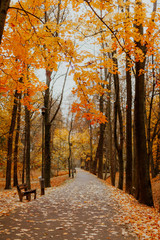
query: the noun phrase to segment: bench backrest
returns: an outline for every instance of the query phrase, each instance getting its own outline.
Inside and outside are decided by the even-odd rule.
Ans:
[[[17,187],[18,193],[22,195],[22,191],[20,191],[24,189],[26,192],[28,188],[29,187],[25,184],[19,184],[21,185],[17,185]]]
[[[20,200],[21,201],[22,201],[23,193],[22,189],[23,191],[23,188],[26,192],[28,188],[27,184],[19,184],[21,185],[17,185],[17,189]]]

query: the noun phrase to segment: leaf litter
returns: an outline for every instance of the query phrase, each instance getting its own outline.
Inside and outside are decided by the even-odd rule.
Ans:
[[[118,202],[119,206],[120,207],[116,210],[120,212],[121,212],[120,217],[117,217],[116,220],[120,224],[124,223],[129,224],[132,226],[134,232],[138,235],[139,239],[160,240],[160,214],[157,209],[153,208],[154,207],[149,207],[143,204],[140,204],[133,196],[126,193],[122,190],[120,190],[115,187],[111,186],[106,182],[104,183],[111,188],[112,192],[111,196]]]
[[[10,212],[17,208],[21,206],[25,206],[28,201],[23,198],[23,202],[20,202],[17,192],[16,188],[14,188],[10,190],[6,190],[0,191],[0,216],[9,215]],[[51,179],[51,186],[53,187],[45,189],[45,193],[48,194],[52,191],[52,189],[59,186],[65,182],[68,178],[68,176],[67,175],[56,177],[55,177]],[[38,182],[32,184],[32,188],[36,188],[37,190],[37,198],[41,197],[40,194],[40,187]]]
[[[120,212],[114,220],[120,225],[129,224],[137,235],[138,235],[139,239],[143,239],[158,240],[160,239],[160,215],[156,209],[143,205],[139,203],[131,195],[127,194],[123,191],[109,185],[105,182],[110,189],[111,195],[110,197],[114,199],[119,204],[111,203],[107,205],[114,205],[118,212]],[[18,197],[17,192],[14,188],[13,190],[6,190],[0,193],[0,216],[7,215],[16,208],[20,206],[25,206],[27,202],[25,199],[21,204]],[[82,202],[84,203],[77,202],[79,206],[85,208],[85,205],[90,204],[89,198]],[[53,188],[47,188],[46,194],[51,193]],[[122,229],[122,235],[126,236],[126,229]],[[40,196],[40,189],[38,192],[38,199]],[[102,222],[100,227],[104,227],[103,222]],[[56,219],[51,219],[48,221],[53,221]],[[28,220],[33,222],[33,220]],[[111,233],[114,234],[114,231]],[[66,177],[64,181],[67,179]]]

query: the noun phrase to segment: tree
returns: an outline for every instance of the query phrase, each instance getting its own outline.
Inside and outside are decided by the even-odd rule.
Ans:
[[[145,63],[146,59],[145,57],[147,50],[146,44],[142,44],[141,40],[136,40],[135,42],[138,49],[140,49],[143,54],[143,55],[140,59],[140,55],[135,64],[136,74],[135,81],[136,79],[135,88],[135,127],[136,149],[136,155],[137,167],[136,171],[138,172],[139,184],[139,195],[138,197],[139,201],[148,205],[152,206],[153,204],[151,185],[149,173],[149,163],[147,155],[146,139],[145,130],[145,122],[144,118],[145,106],[145,96],[144,79],[145,81],[144,75]],[[142,6],[142,2],[137,0],[136,5],[135,14],[135,18],[137,23],[135,27],[140,35],[141,36],[143,36],[143,27],[141,23],[139,25],[139,10],[137,15],[137,9],[140,9],[140,11],[143,11]]]
[[[10,126],[8,139],[7,150],[7,159],[6,176],[6,182],[5,189],[11,189],[11,173],[12,159],[13,143],[13,135],[15,127],[16,122],[17,108],[17,104],[18,92],[19,91],[15,90],[13,106],[12,110],[12,114]]]
[[[14,155],[14,166],[13,181],[13,186],[17,186],[18,184],[18,172],[17,174],[18,168],[17,170],[18,159],[19,143],[20,130],[21,116],[21,95],[22,95],[20,92],[18,99],[17,98],[18,103],[16,104],[18,104],[17,111],[17,125],[15,139]]]
[[[123,189],[123,173],[124,169],[123,162],[123,143],[124,139],[123,134],[123,128],[122,113],[120,103],[120,96],[119,83],[118,66],[118,62],[115,56],[114,57],[115,52],[113,52],[113,62],[116,69],[115,70],[115,74],[113,74],[115,90],[115,95],[114,112],[114,137],[115,147],[117,151],[118,155],[119,171],[119,182],[118,187],[119,189]],[[120,137],[119,135],[120,140],[118,141],[117,131],[118,127],[117,126],[117,122],[119,122],[119,127]],[[118,116],[118,121],[117,119]]]
[[[26,143],[25,142],[26,146],[26,153],[25,151],[26,155],[25,157],[26,169],[26,182],[29,189],[30,189],[31,185],[30,180],[30,143],[31,145],[30,136],[30,111],[27,107],[26,105],[25,108],[25,133],[26,139],[25,137]]]
[[[70,123],[70,127],[68,135],[68,142],[69,150],[68,163],[69,177],[71,177],[71,170],[72,172],[72,179],[74,176],[73,169],[73,165],[72,152],[72,148],[71,137],[71,133],[73,129],[72,130],[73,126],[73,114],[72,114]]]
[[[131,77],[130,60],[126,53],[126,83],[127,93],[126,112],[126,192],[130,194],[132,193],[132,164],[133,166],[132,157],[132,146],[133,148],[132,139],[132,82]],[[129,5],[127,5],[125,10],[127,22],[125,20],[124,24],[128,24],[129,19],[130,15],[129,16],[130,12]],[[126,32],[127,30],[127,26],[126,27]],[[127,36],[127,31],[126,34]]]
[[[1,0],[0,3],[0,45],[1,43],[2,38],[5,22],[6,18],[8,9],[10,4],[10,0]]]
[[[115,181],[116,167],[116,163],[115,158],[113,154],[113,144],[112,146],[113,141],[112,132],[113,132],[112,128],[113,130],[112,123],[112,118],[111,114],[112,110],[111,101],[111,76],[113,75],[109,74],[108,94],[108,99],[106,109],[107,113],[106,116],[108,121],[106,125],[107,129],[108,141],[106,144],[110,146],[108,146],[109,150],[109,157],[110,169],[111,183],[114,187],[115,185]],[[106,170],[107,172],[107,169]]]

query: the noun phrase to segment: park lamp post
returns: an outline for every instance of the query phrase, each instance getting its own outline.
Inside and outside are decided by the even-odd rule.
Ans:
[[[46,107],[43,106],[41,109],[42,117],[42,162],[41,177],[39,178],[41,189],[41,195],[44,195],[45,194],[44,179],[44,172],[45,156],[45,117]]]

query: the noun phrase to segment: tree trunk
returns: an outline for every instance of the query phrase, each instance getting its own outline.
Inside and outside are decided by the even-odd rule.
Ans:
[[[99,141],[98,156],[99,161],[98,172],[98,177],[102,179],[103,179],[103,152],[104,138],[105,124],[102,124],[101,122],[100,127],[100,136]]]
[[[132,172],[132,194],[138,201],[139,195],[139,179],[137,170],[138,168],[137,154],[136,151],[136,139],[135,124],[135,111],[134,114],[134,120],[133,135],[134,135],[133,142],[134,140],[133,148],[134,158],[133,156]],[[135,106],[135,103],[134,104]]]
[[[145,109],[145,99],[144,82],[144,78],[145,62],[146,46],[141,44],[141,41],[135,41],[136,45],[144,54],[143,59],[141,56],[141,60],[138,60],[135,64],[136,71],[135,88],[135,124],[136,146],[136,150],[137,168],[136,170],[138,174],[139,182],[139,193],[138,200],[142,203],[151,206],[153,205],[153,202],[151,186],[149,171],[149,161],[147,155],[146,139],[145,128],[145,115],[144,117]],[[140,35],[143,35],[143,28],[142,24],[135,25]],[[140,8],[142,4],[141,0],[140,0],[136,2],[137,6]]]
[[[45,116],[46,121],[45,128],[45,187],[51,187],[50,181],[51,165],[51,152],[50,148],[51,134],[51,126],[47,119],[48,119],[48,117],[46,113]]]
[[[93,137],[92,132],[92,126],[89,121],[89,125],[90,137],[90,160],[89,171],[92,172],[93,158],[93,146],[92,141]]]
[[[105,128],[106,124],[101,123],[100,126],[100,134],[98,148],[98,158],[99,162],[98,169],[98,177],[102,179],[103,179],[103,152],[104,140],[104,136]],[[100,96],[100,112],[104,113],[103,112],[103,96],[104,95]]]
[[[95,158],[93,162],[92,173],[96,175],[97,169],[97,162],[99,163],[98,168],[98,177],[102,179],[103,179],[103,152],[104,138],[105,124],[102,124],[101,122],[100,127],[100,134],[97,148],[96,153],[96,154]],[[100,111],[103,112],[103,96],[102,97],[101,95],[99,104],[100,108]]]
[[[46,110],[45,111],[45,145],[45,157],[44,162],[45,174],[44,172],[45,180],[45,187],[49,187],[51,186],[50,181],[51,163],[51,152],[50,147],[51,135],[51,131],[50,114],[49,104],[50,88],[51,76],[51,72],[47,70],[46,71],[46,84],[48,87],[45,91],[44,101],[44,105]]]
[[[44,167],[45,171],[44,175],[45,179],[45,187],[49,187],[51,186],[50,181],[51,163],[51,143],[50,145],[51,139],[51,126],[57,115],[60,109],[60,107],[62,103],[64,91],[65,85],[67,79],[69,68],[70,67],[68,67],[64,80],[63,86],[62,88],[61,97],[59,103],[53,116],[51,116],[51,110],[50,106],[52,105],[50,101],[50,90],[51,76],[52,72],[48,70],[46,70],[46,84],[48,88],[45,91],[44,102],[45,112],[44,116],[45,122],[45,152]]]
[[[25,105],[25,126],[26,142],[26,183],[29,189],[30,189],[31,186],[30,181],[30,110],[28,110],[28,109]]]
[[[26,160],[26,133],[23,135],[25,135],[24,142],[23,155],[23,163],[22,176],[22,184],[25,183],[25,174]]]
[[[18,156],[19,140],[20,128],[21,112],[21,93],[19,96],[18,108],[17,115],[17,126],[15,140],[14,158],[14,169],[13,182],[13,186],[17,186],[18,184],[18,179],[17,168]]]
[[[157,144],[156,159],[155,170],[157,176],[160,172],[160,134],[158,134]]]
[[[68,167],[69,175],[69,179],[71,176],[71,168],[70,157],[68,157]]]
[[[8,140],[7,156],[7,160],[6,175],[6,182],[5,189],[11,189],[11,171],[12,161],[13,139],[13,135],[15,127],[16,122],[17,108],[17,102],[18,92],[16,89],[14,96],[14,102],[12,112],[11,124],[10,126]]]
[[[131,112],[132,104],[132,96],[131,79],[131,75],[129,70],[127,71],[126,72],[126,76],[127,94],[127,98],[126,115],[126,192],[130,194],[131,194],[132,190],[132,110]],[[128,57],[127,59],[126,57],[126,67],[128,70],[129,66]]]
[[[73,123],[73,114],[72,116],[70,126],[69,132],[68,139],[69,150],[68,163],[69,177],[71,177],[71,168],[72,170],[72,178],[73,176],[73,164],[71,159],[72,157],[72,152],[71,145],[72,147],[71,139],[71,135]]]
[[[115,101],[114,112],[114,135],[115,147],[117,151],[118,156],[119,172],[119,178],[118,187],[119,189],[123,189],[123,153],[121,145],[118,144],[117,131],[117,120],[118,112],[117,114],[118,110],[117,104]]]
[[[98,148],[100,147],[97,147],[96,154],[96,155],[93,161],[92,170],[92,172],[95,176],[97,171],[97,167],[98,155],[99,151]],[[98,145],[99,146],[99,142]]]
[[[117,72],[118,68],[118,62],[114,55],[117,52],[114,52],[113,55],[113,61],[115,65],[116,70],[115,68],[116,73],[113,76],[114,80],[115,92],[115,97],[114,114],[114,137],[115,147],[117,151],[119,164],[119,180],[118,187],[119,189],[123,189],[123,173],[124,169],[123,164],[123,127],[122,114],[120,104],[120,100],[119,83],[119,77]],[[119,125],[120,139],[118,144],[117,129],[117,123],[119,120]],[[118,120],[117,118],[118,116]]]
[[[115,157],[113,157],[113,147],[112,143],[113,145],[112,129],[111,112],[111,74],[109,77],[109,87],[108,85],[109,95],[107,107],[107,117],[108,121],[107,125],[108,125],[109,143],[109,154],[110,168],[111,182],[112,186],[115,186],[115,180],[116,168],[116,164]]]
[[[153,142],[150,142],[149,150],[151,154],[150,153],[149,159],[149,161],[151,168],[152,179],[153,178],[157,177],[156,176],[156,170],[153,158],[153,151],[152,153]]]
[[[140,70],[144,69],[144,65],[145,63],[144,61],[142,62],[136,62],[136,79],[135,100],[135,123],[136,143],[136,150],[137,168],[136,170],[138,174],[139,180],[139,200],[140,202],[148,205],[151,206],[153,205],[152,193],[151,189],[151,185],[149,173],[149,163],[147,155],[146,140],[145,132],[144,111],[144,74],[139,74]]]
[[[0,45],[1,43],[1,42],[3,34],[4,27],[7,14],[8,8],[9,8],[10,0],[1,0],[0,3]]]
[[[152,150],[153,144],[153,138],[151,136],[151,122],[152,116],[153,102],[155,94],[155,89],[156,85],[155,78],[155,70],[153,67],[152,71],[153,85],[151,98],[149,108],[149,115],[147,121],[147,141],[148,147],[147,145],[148,149],[148,160],[151,166],[151,171],[152,177],[153,179],[156,175],[155,166],[154,168],[153,154]],[[152,66],[154,63],[154,57],[152,54]]]
[[[156,175],[160,173],[160,133],[159,131],[157,138],[157,147],[156,156],[156,160],[155,169]],[[159,89],[159,103],[158,112],[159,110],[158,115],[159,120],[160,118],[160,87]],[[158,128],[160,129],[160,124],[158,124]]]

